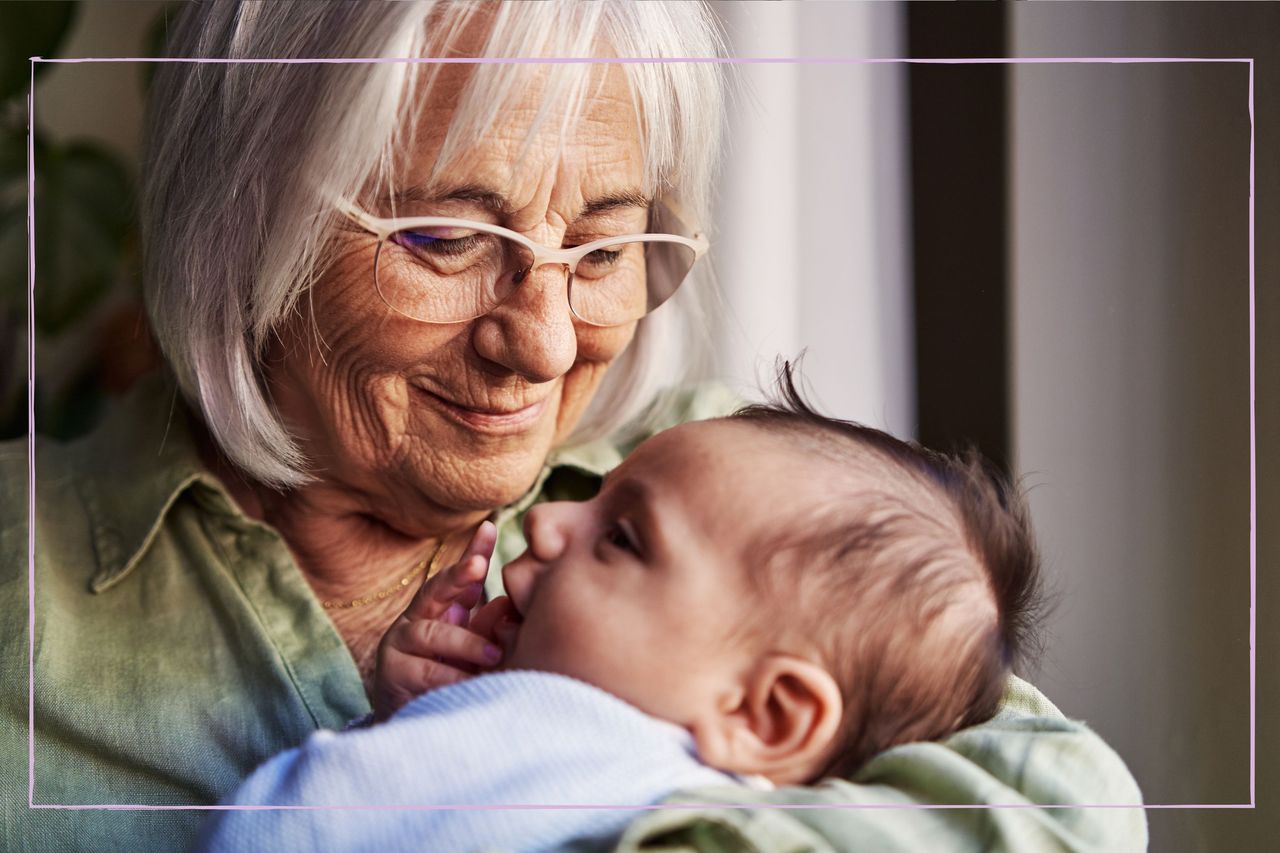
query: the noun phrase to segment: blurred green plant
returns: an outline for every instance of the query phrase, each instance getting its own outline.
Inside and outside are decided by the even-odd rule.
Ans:
[[[57,140],[39,126],[39,110],[31,138],[35,208],[34,249],[35,256],[34,321],[38,351],[74,350],[58,382],[37,380],[35,405],[37,431],[65,440],[83,432],[95,422],[109,389],[121,380],[104,377],[104,355],[122,343],[99,338],[89,346],[63,347],[123,281],[137,282],[136,180],[120,154],[100,142],[85,139]],[[30,61],[30,57],[56,57],[80,13],[77,2],[0,2],[0,440],[22,435],[28,430],[25,365],[29,235],[27,225],[29,92],[51,66]],[[150,348],[137,307],[125,305],[126,323],[113,316],[98,324],[116,336],[133,324],[133,341],[123,341],[123,348]],[[161,15],[145,36],[144,48],[153,56],[163,42],[165,17]],[[137,365],[137,354],[127,355]]]
[[[28,89],[31,69],[29,58],[35,56],[49,57],[55,55],[71,28],[77,12],[77,3],[51,0],[47,2],[6,3],[0,6],[0,68],[0,101],[8,101],[12,96],[25,94]],[[46,67],[37,65],[35,71],[37,75],[44,74]]]

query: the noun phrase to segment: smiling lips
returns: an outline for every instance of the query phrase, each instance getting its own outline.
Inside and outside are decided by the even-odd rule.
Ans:
[[[437,408],[456,421],[478,431],[494,433],[508,433],[521,431],[534,423],[539,419],[547,405],[547,398],[543,399],[520,408],[510,409],[497,409],[473,408],[459,404],[445,398],[434,392],[415,384],[415,388],[423,393]]]

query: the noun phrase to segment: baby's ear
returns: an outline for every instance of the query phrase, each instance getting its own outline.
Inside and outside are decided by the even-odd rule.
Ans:
[[[706,764],[728,772],[763,775],[777,784],[798,784],[809,780],[824,764],[841,723],[843,703],[839,687],[825,668],[799,657],[772,653],[761,659],[745,678],[741,690],[728,697],[717,713],[690,727],[701,758]]]

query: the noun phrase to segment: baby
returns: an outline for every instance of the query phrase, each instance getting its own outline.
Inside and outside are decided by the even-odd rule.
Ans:
[[[549,849],[576,838],[616,836],[633,815],[613,809],[440,810],[431,806],[648,805],[678,789],[738,783],[755,777],[780,786],[851,774],[871,756],[897,744],[940,738],[993,715],[1037,604],[1037,560],[1026,510],[1015,492],[976,459],[938,455],[873,429],[822,417],[805,404],[785,374],[785,405],[754,405],[728,418],[682,425],[647,440],[605,479],[599,494],[588,502],[536,504],[525,517],[526,552],[501,570],[507,593],[470,615],[493,543],[493,525],[483,524],[462,560],[427,583],[380,647],[374,717],[387,721],[337,734],[325,731],[263,765],[227,802],[238,805],[418,807],[407,809],[220,812],[204,841],[211,849]]]

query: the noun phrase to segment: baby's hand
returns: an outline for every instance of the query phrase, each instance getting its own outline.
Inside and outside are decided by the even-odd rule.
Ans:
[[[480,600],[483,583],[496,539],[496,528],[487,520],[480,525],[459,561],[425,581],[406,610],[387,631],[379,645],[373,700],[375,721],[383,721],[414,697],[435,688],[464,680],[479,671],[491,669],[501,660],[502,650],[485,636],[469,629],[470,612]]]

